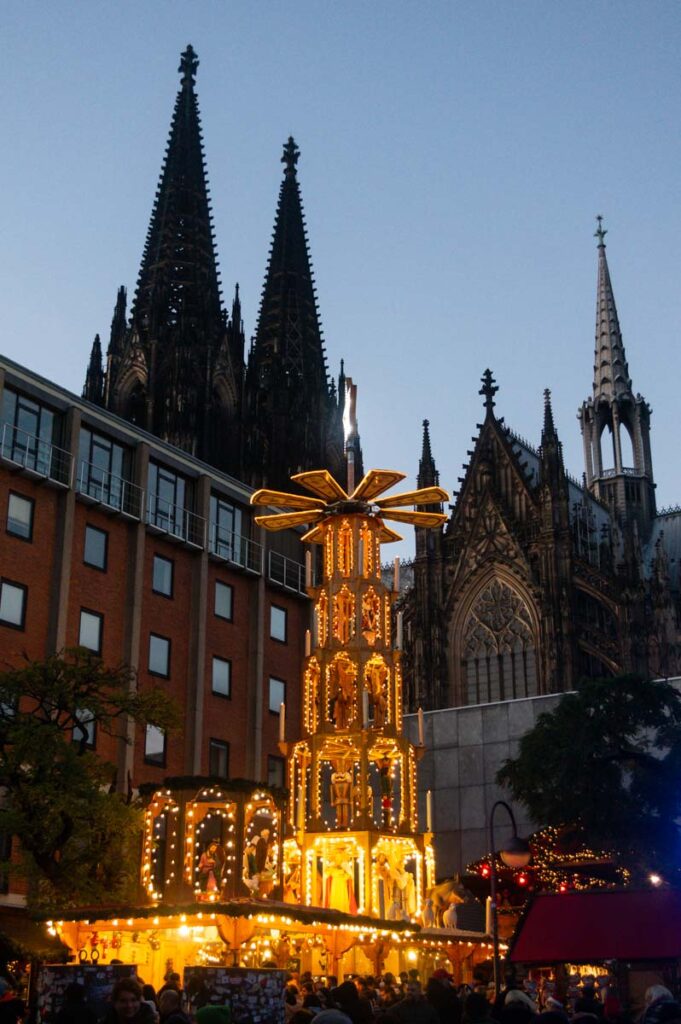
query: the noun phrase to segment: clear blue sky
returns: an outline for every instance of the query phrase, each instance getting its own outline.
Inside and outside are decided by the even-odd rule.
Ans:
[[[336,371],[341,356],[359,386],[359,418],[366,464],[416,472],[423,417],[428,417],[442,485],[453,488],[480,416],[479,376],[489,364],[500,386],[497,409],[515,430],[538,443],[544,386],[550,387],[569,470],[581,476],[583,456],[575,409],[591,390],[596,278],[595,213],[605,215],[610,265],[633,383],[653,406],[653,453],[660,505],[681,501],[679,377],[681,216],[680,194],[681,6],[676,2],[480,2],[173,0],[117,3],[5,0],[0,7],[3,156],[3,241],[0,247],[0,347],[5,354],[78,393],[94,332],[107,336],[117,285],[134,287],[178,82],[178,54],[191,41],[200,59],[197,83],[224,290],[228,300],[236,280],[241,286],[247,336],[254,328],[281,173],[281,144],[291,132],[302,150],[299,171],[329,362]]]

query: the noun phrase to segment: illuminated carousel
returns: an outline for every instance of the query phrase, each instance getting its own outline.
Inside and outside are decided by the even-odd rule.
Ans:
[[[392,607],[398,588],[397,562],[392,590],[381,579],[381,543],[402,539],[385,520],[428,528],[440,525],[446,517],[438,511],[414,511],[407,506],[437,506],[449,496],[436,486],[382,498],[405,474],[372,469],[349,495],[325,470],[301,473],[293,478],[310,496],[261,489],[250,498],[253,504],[294,510],[255,517],[268,531],[307,526],[303,540],[318,547],[306,556],[307,589],[313,604],[312,628],[306,635],[301,723],[287,723],[284,704],[280,712],[280,747],[287,759],[287,795],[250,782],[226,781],[219,786],[199,779],[171,780],[149,796],[141,873],[144,904],[105,913],[91,908],[49,925],[84,963],[116,960],[138,964],[146,980],[157,982],[169,968],[189,970],[194,966],[278,967],[327,975],[420,969],[423,975],[443,965],[460,980],[470,980],[474,966],[489,957],[490,943],[486,934],[457,930],[453,905],[460,900],[450,883],[437,886],[429,798],[425,831],[418,828],[417,769],[424,748],[409,742],[402,732],[401,617],[394,620]]]

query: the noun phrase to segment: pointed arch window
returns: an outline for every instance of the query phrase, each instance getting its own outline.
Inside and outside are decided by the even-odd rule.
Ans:
[[[519,594],[504,582],[494,579],[479,593],[469,612],[464,625],[462,640],[462,704],[488,703],[503,700],[533,696],[538,693],[538,683],[534,632],[529,608]]]

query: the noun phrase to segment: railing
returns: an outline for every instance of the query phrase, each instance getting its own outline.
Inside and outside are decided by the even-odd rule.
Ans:
[[[269,555],[268,576],[270,580],[300,594],[306,594],[305,579],[305,566],[291,559],[276,552],[270,551]]]
[[[136,485],[91,463],[80,461],[75,487],[78,492],[105,506],[140,520],[142,513],[144,491]]]
[[[214,556],[239,566],[251,572],[261,574],[263,570],[263,554],[262,545],[241,534],[222,528],[212,520],[208,525],[208,550]]]
[[[611,478],[621,475],[635,477],[643,476],[644,474],[640,471],[634,468],[628,467],[623,467],[619,472],[614,468],[610,468],[602,471],[600,477],[604,479]]]
[[[204,547],[206,522],[203,518],[180,506],[174,504],[150,492],[147,496],[146,511],[146,521],[148,526],[197,547]]]
[[[0,454],[3,458],[20,466],[24,469],[68,487],[70,480],[72,458],[71,453],[19,428],[6,423],[2,427],[2,433],[0,441]]]

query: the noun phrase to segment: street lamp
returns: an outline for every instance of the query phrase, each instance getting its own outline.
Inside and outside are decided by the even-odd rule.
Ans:
[[[531,858],[531,851],[528,842],[518,836],[516,822],[511,808],[505,801],[499,800],[493,804],[490,814],[489,825],[489,841],[491,853],[490,892],[490,905],[492,924],[493,950],[493,976],[495,997],[499,992],[500,959],[499,952],[498,917],[496,900],[497,892],[496,852],[494,833],[494,822],[497,809],[503,807],[510,817],[513,830],[513,837],[498,851],[502,860],[507,866],[518,869],[526,867]]]

